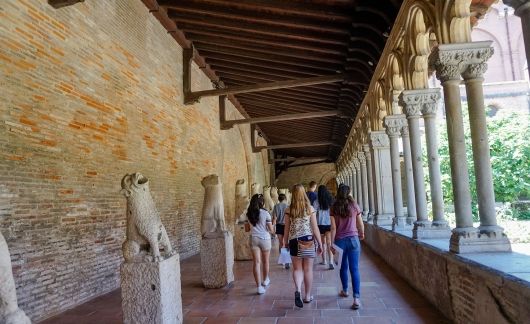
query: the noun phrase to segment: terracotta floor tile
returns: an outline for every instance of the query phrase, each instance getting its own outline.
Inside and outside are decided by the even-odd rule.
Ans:
[[[193,256],[181,262],[181,280],[184,320],[185,324],[210,323],[266,324],[271,323],[304,324],[313,323],[365,323],[369,324],[390,323],[447,323],[446,319],[434,308],[368,248],[363,248],[360,264],[361,274],[361,308],[356,311],[349,309],[353,301],[350,282],[349,298],[338,298],[338,293],[341,288],[338,269],[332,271],[319,264],[315,265],[313,289],[311,293],[315,298],[313,302],[300,309],[294,306],[294,284],[292,280],[292,270],[287,270],[275,264],[278,250],[272,249],[270,273],[271,283],[264,295],[257,295],[252,272],[252,261],[235,261],[234,270],[236,280],[231,286],[220,289],[203,289],[200,273],[200,256]],[[122,323],[120,289],[86,303],[41,323],[50,324],[65,324]]]

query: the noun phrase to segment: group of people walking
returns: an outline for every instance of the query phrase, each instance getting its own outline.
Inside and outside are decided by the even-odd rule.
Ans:
[[[280,249],[287,248],[291,257],[293,270],[293,279],[295,286],[294,301],[296,306],[302,308],[304,303],[312,303],[313,266],[315,258],[322,256],[322,263],[332,271],[335,267],[332,255],[337,252],[334,245],[342,250],[342,261],[339,273],[342,286],[339,296],[344,297],[349,297],[349,274],[351,278],[353,294],[353,300],[352,309],[358,309],[360,305],[360,285],[359,260],[361,248],[360,242],[364,237],[364,228],[360,209],[350,193],[350,187],[343,184],[339,185],[335,199],[324,185],[317,187],[316,183],[312,181],[307,192],[302,184],[293,185],[291,203],[287,206],[285,194],[279,194],[279,203],[275,205],[271,215],[264,207],[264,200],[263,195],[259,194],[252,196],[247,212],[250,234],[250,243],[253,259],[253,272],[258,294],[263,294],[270,283],[269,272],[269,261],[271,246],[271,234],[277,234]],[[290,265],[286,263],[284,268],[289,269]]]

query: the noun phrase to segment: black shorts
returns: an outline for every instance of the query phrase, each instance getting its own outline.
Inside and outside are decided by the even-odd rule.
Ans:
[[[275,234],[280,235],[284,235],[284,231],[285,225],[283,224],[276,224],[276,230]]]
[[[330,231],[331,227],[331,225],[318,225],[318,226],[320,233],[320,234],[324,234]]]
[[[313,236],[311,235],[306,235],[308,236],[303,236],[298,238],[289,240],[288,247],[289,247],[289,251],[291,256],[298,256],[298,240],[303,241],[309,241],[313,240]],[[314,243],[317,244],[317,242]]]

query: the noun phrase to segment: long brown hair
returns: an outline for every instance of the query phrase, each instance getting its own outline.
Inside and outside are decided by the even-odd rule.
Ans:
[[[292,218],[296,218],[305,217],[306,215],[310,215],[311,211],[311,204],[307,196],[303,185],[299,184],[293,186],[292,191],[292,196],[289,208],[289,216]]]
[[[338,216],[342,218],[346,218],[350,217],[351,211],[352,209],[356,209],[356,204],[354,200],[350,195],[350,186],[344,185],[339,187],[337,194],[337,198],[334,203],[332,207],[332,214]]]

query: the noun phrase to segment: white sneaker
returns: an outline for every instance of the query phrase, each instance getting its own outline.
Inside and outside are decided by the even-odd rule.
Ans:
[[[257,294],[260,295],[265,293],[266,291],[264,287],[263,286],[259,286],[257,289]]]
[[[270,284],[270,280],[268,277],[263,281],[262,285],[265,287],[269,285]]]

